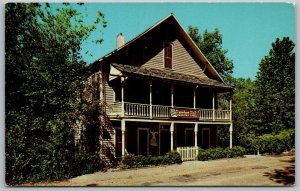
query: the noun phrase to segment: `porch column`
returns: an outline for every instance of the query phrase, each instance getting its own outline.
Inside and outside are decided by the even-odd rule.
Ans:
[[[125,121],[123,118],[121,121],[121,125],[122,139],[122,156],[126,155],[125,154]]]
[[[150,79],[149,84],[150,92],[149,90],[150,94],[150,112],[149,110],[150,114],[150,119],[152,119],[152,82]]]
[[[121,115],[123,118],[125,114],[123,113],[125,113],[124,106],[124,86],[125,78],[123,77],[121,77]]]
[[[215,92],[213,91],[212,103],[213,113],[213,120],[215,120]]]
[[[194,87],[193,94],[193,104],[195,110],[196,108],[196,91],[197,87],[198,86]]]
[[[171,151],[174,150],[173,138],[174,130],[174,122],[171,122],[170,131],[171,136],[171,140],[170,149]]]
[[[230,121],[232,121],[232,99],[230,97]]]
[[[232,135],[233,127],[233,123],[231,123],[230,126],[229,130],[230,132],[230,148],[232,148]]]
[[[195,142],[196,156],[198,155],[198,148],[197,150],[198,144],[197,145],[198,142],[197,136],[198,132],[198,125],[199,124],[195,123],[194,130],[194,136]]]
[[[174,99],[173,101],[174,98],[174,94],[173,96],[174,92],[174,86],[172,82],[171,87],[171,106],[173,109],[174,105]]]

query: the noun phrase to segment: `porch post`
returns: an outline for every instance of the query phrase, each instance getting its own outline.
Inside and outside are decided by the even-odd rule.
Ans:
[[[152,119],[152,82],[150,79],[149,83],[150,93],[150,119]]]
[[[121,121],[121,125],[122,139],[122,156],[126,155],[125,154],[125,121],[123,118]]]
[[[198,147],[198,143],[197,145],[198,139],[197,140],[198,129],[198,125],[199,124],[195,123],[194,130],[194,136],[195,142],[196,156],[198,155],[198,148],[197,150]]]
[[[196,108],[196,91],[197,87],[198,86],[194,87],[193,94],[193,104],[195,110]]]
[[[232,99],[230,97],[230,121],[232,121]]]
[[[171,151],[174,150],[173,138],[174,130],[174,122],[171,122],[170,130],[171,136],[171,140],[170,149]]]
[[[124,110],[125,112],[124,107],[124,84],[125,78],[123,77],[121,77],[121,116],[124,117],[124,112],[125,114]]]
[[[231,123],[230,126],[229,130],[230,132],[230,148],[232,148],[232,135],[233,127],[233,123]]]
[[[174,105],[174,99],[173,101],[174,98],[174,94],[173,96],[174,92],[174,86],[172,82],[171,87],[171,106],[173,109]]]
[[[213,109],[213,120],[215,120],[215,92],[213,91],[212,105]]]

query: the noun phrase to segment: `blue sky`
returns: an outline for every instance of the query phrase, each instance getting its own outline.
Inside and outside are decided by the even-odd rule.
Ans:
[[[93,19],[97,9],[105,14],[105,18],[107,22],[107,27],[101,32],[94,32],[82,47],[84,52],[88,49],[94,56],[84,55],[84,60],[90,63],[103,56],[116,48],[116,35],[121,32],[125,35],[125,42],[131,39],[172,12],[186,31],[189,25],[195,26],[199,28],[201,33],[206,29],[210,31],[218,28],[223,36],[223,48],[228,50],[227,56],[234,61],[234,77],[249,77],[254,79],[258,70],[258,66],[262,58],[267,55],[271,47],[271,43],[278,37],[289,36],[295,43],[295,14],[293,5],[285,3],[86,3],[82,11],[89,14],[89,19]],[[92,38],[100,37],[104,38],[104,42],[98,46],[90,42]]]

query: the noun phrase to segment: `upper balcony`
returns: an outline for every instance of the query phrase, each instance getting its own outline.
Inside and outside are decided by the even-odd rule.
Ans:
[[[186,119],[204,121],[231,121],[232,117],[232,112],[230,108],[229,110],[211,109],[189,108],[185,107],[176,107],[159,105],[155,105],[135,103],[124,102],[123,104],[121,102],[117,102],[109,106],[107,111],[109,116],[114,117],[138,118],[149,119]],[[122,105],[124,106],[122,110]]]

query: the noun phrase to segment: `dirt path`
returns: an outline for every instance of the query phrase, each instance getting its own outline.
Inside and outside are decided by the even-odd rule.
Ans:
[[[294,184],[295,163],[294,156],[278,156],[274,157],[268,156],[249,156],[245,158],[225,159],[204,162],[200,161],[195,161],[185,162],[180,165],[175,165],[155,167],[105,172],[99,172],[92,174],[85,175],[64,181],[45,183],[40,183],[28,185],[26,186],[241,186],[245,185],[256,186],[269,186],[292,185]]]

